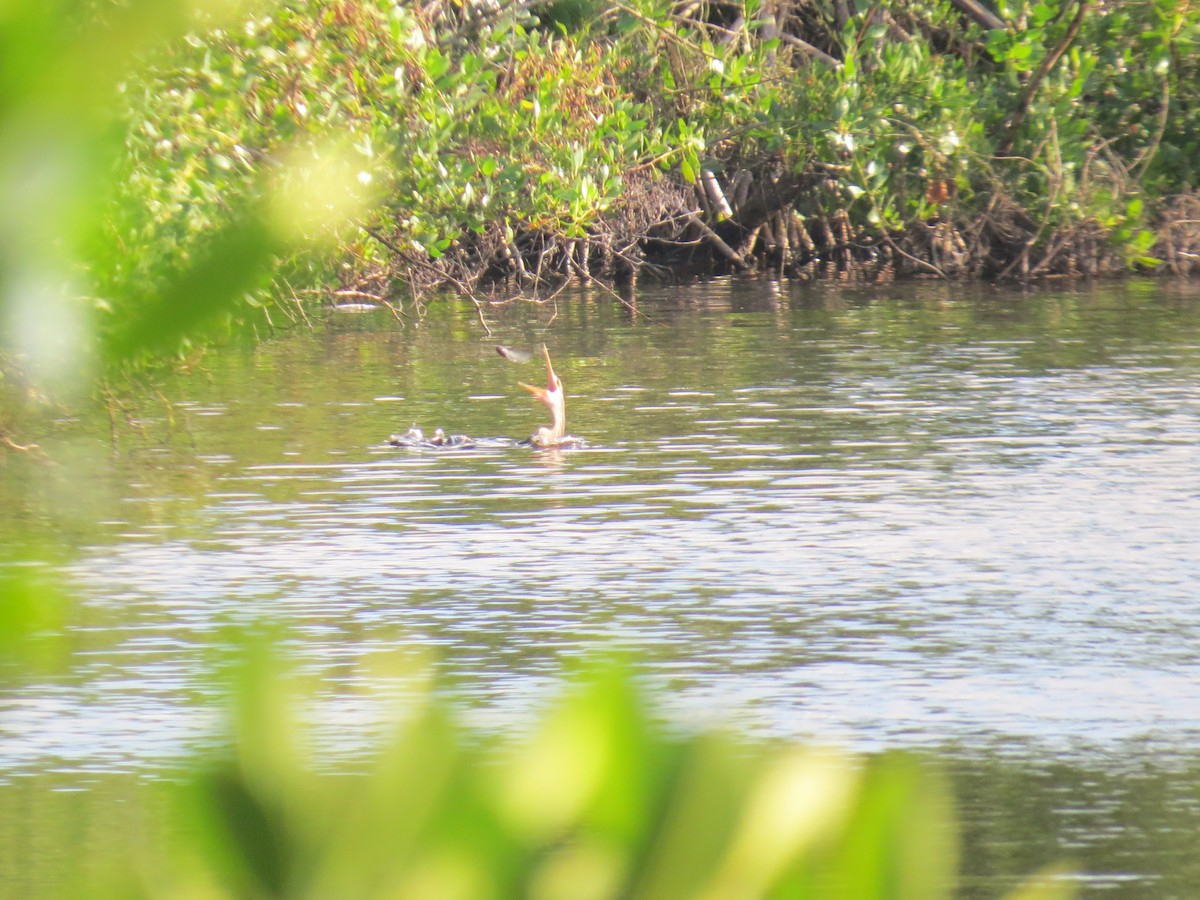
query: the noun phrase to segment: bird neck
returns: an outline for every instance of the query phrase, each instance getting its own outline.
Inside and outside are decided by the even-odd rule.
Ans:
[[[550,430],[555,440],[561,439],[566,433],[565,399],[561,382],[550,396],[548,404],[551,414],[551,423]]]

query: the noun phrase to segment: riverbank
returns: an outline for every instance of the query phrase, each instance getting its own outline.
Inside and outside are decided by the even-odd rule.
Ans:
[[[237,327],[263,328],[327,302],[384,304],[415,319],[435,292],[454,289],[480,303],[513,296],[545,298],[574,280],[626,291],[639,281],[750,272],[786,279],[868,284],[912,277],[1032,282],[1140,272],[1192,275],[1200,258],[1200,53],[1200,12],[1183,2],[1012,2],[986,8],[968,0],[889,1],[860,11],[853,2],[675,6],[648,0],[477,5],[365,0],[262,2],[217,12],[163,1],[151,17],[137,4],[102,4],[83,13],[37,8],[7,18],[0,49],[21,63],[0,76],[10,101],[0,113],[0,192],[19,213],[1,231],[0,441],[6,453],[28,445],[20,425],[26,407],[98,389],[119,396],[130,375],[160,363],[191,365],[210,340]]]
[[[1152,271],[1191,275],[1200,259],[1200,196],[1194,188],[1200,149],[1200,12],[1182,3],[1005,3],[992,10],[971,0],[882,3],[856,13],[854,2],[684,6],[579,0],[494,7],[349,1],[266,5],[240,27],[193,34],[154,59],[130,94],[127,186],[153,202],[120,204],[113,228],[172,234],[172,251],[199,241],[221,219],[227,195],[268,192],[298,155],[320,160],[294,179],[314,195],[313,177],[332,179],[343,216],[300,213],[301,228],[319,247],[286,257],[277,274],[297,291],[404,303],[448,287],[482,298],[496,291],[550,292],[571,278],[620,285],[648,272],[669,277],[767,270],[789,278],[871,283],[912,276],[1026,281]]]

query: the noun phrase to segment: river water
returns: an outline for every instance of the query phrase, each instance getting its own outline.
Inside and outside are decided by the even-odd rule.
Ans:
[[[0,472],[1,541],[45,530],[77,547],[67,570],[81,609],[71,676],[33,680],[0,695],[0,773],[25,816],[42,814],[37,792],[151,772],[212,731],[207,670],[227,624],[281,619],[299,664],[333,683],[360,678],[358,662],[376,649],[432,649],[478,725],[523,724],[570,661],[613,647],[634,649],[666,714],[686,726],[731,720],[751,733],[819,739],[861,750],[914,746],[937,756],[956,782],[968,851],[963,893],[991,897],[1040,865],[1069,858],[1082,868],[1088,896],[1192,897],[1200,876],[1200,386],[1200,287],[1148,284],[1025,294],[939,285],[853,291],[720,281],[643,291],[634,311],[600,291],[488,310],[489,337],[469,303],[435,302],[422,322],[379,312],[333,312],[317,326],[214,354],[128,413],[113,433],[101,415],[53,423],[38,441],[61,463],[49,474],[17,459]],[[498,357],[495,343],[531,349],[545,341],[567,389],[569,430],[589,444],[560,454],[510,447],[446,450],[394,449],[385,440],[413,424],[479,436],[525,437],[547,417],[516,382],[544,380],[536,361],[520,367]],[[331,739],[370,730],[372,710],[353,698],[329,698]]]

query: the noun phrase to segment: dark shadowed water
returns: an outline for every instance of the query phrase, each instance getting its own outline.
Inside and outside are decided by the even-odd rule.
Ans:
[[[493,310],[487,337],[469,305],[435,304],[421,325],[378,313],[332,313],[324,326],[207,357],[202,370],[171,382],[110,437],[107,420],[58,423],[39,441],[67,464],[49,477],[15,461],[0,473],[0,495],[15,514],[0,522],[0,539],[47,529],[81,548],[69,570],[84,620],[72,675],[0,693],[0,779],[81,784],[151,770],[211,732],[209,665],[227,623],[282,618],[301,664],[337,683],[364,678],[358,663],[374,649],[432,649],[480,725],[523,724],[569,660],[612,645],[637,650],[669,716],[686,725],[732,719],[753,732],[833,741],[857,749],[921,747],[937,754],[956,780],[967,843],[966,893],[994,897],[1019,874],[1066,857],[1088,870],[1089,894],[1108,897],[1189,897],[1200,883],[1200,287],[1143,285],[1026,295],[950,287],[791,291],[758,281],[645,291],[637,315],[602,293]],[[588,440],[587,449],[551,454],[510,447],[444,451],[392,449],[385,438],[414,424],[480,436],[526,437],[546,416],[516,382],[543,379],[536,362],[516,366],[495,354],[495,343],[530,348],[546,342],[567,390],[569,431]],[[373,707],[349,695],[328,698],[329,740],[351,754],[375,724]]]

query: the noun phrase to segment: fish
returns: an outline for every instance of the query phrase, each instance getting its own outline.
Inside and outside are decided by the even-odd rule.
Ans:
[[[528,352],[520,351],[501,345],[495,345],[496,352],[502,357],[512,362],[521,363],[529,362],[532,358],[532,354]]]

